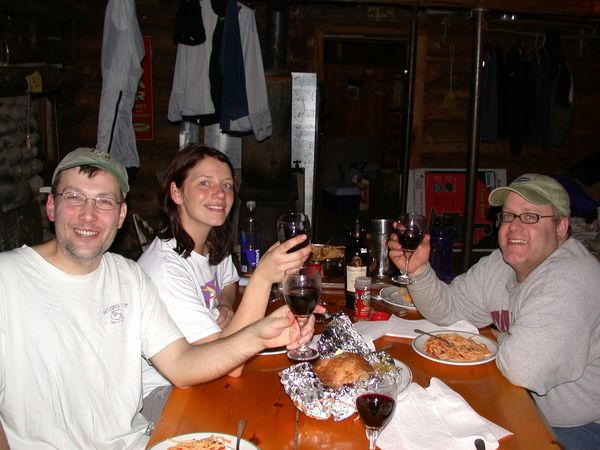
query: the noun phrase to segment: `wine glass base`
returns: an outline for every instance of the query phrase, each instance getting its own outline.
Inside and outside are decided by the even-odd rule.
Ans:
[[[392,282],[397,284],[404,285],[411,285],[415,283],[415,280],[411,278],[404,274],[403,275],[397,276],[392,277]]]
[[[288,351],[287,354],[288,358],[295,361],[311,361],[319,357],[319,352],[311,348],[309,348],[304,351],[300,351],[296,350]]]

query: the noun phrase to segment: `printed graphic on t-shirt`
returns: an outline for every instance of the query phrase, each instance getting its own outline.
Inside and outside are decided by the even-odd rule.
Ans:
[[[123,321],[124,317],[125,317],[125,313],[128,307],[128,303],[117,303],[105,308],[102,312],[106,318],[111,322],[109,323],[117,324]]]
[[[490,312],[493,322],[498,329],[503,332],[508,332],[510,327],[510,314],[508,310],[502,310],[498,311],[494,311]]]
[[[204,299],[205,305],[209,310],[216,306],[219,302],[221,295],[221,288],[216,277],[201,287],[201,289]]]

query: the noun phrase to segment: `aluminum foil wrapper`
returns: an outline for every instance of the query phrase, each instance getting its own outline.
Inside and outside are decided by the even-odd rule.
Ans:
[[[363,338],[354,328],[348,316],[344,314],[340,314],[329,323],[321,335],[317,345],[321,358],[329,358],[342,352],[351,352],[361,354],[371,365],[375,371],[375,375],[369,379],[352,384],[345,385],[338,389],[323,385],[312,369],[312,364],[307,362],[296,364],[280,372],[280,379],[285,391],[290,397],[297,408],[310,417],[318,419],[327,419],[332,417],[337,421],[348,418],[356,412],[355,399],[372,383],[376,382],[378,378],[393,377],[400,381],[400,374],[391,356],[384,352],[371,352]]]

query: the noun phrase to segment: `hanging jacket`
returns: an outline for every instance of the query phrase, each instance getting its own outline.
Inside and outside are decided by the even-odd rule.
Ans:
[[[139,167],[139,156],[137,151],[135,134],[132,121],[132,111],[138,86],[142,73],[141,62],[145,54],[143,41],[137,20],[134,0],[109,0],[106,9],[103,36],[101,61],[102,77],[102,89],[100,101],[98,127],[96,148],[112,154],[119,161],[126,167]]]
[[[207,39],[203,44],[194,46],[178,45],[173,84],[168,111],[168,119],[173,122],[188,120],[204,125],[219,123],[225,113],[224,127],[229,120],[229,130],[237,132],[253,131],[257,140],[263,140],[271,135],[272,129],[264,71],[254,14],[251,9],[237,2],[239,29],[243,62],[246,97],[248,114],[236,119],[234,113],[220,111],[222,103],[221,96],[217,96],[215,91],[220,91],[216,85],[224,82],[222,75],[215,80],[215,55],[221,54],[221,39],[215,39],[215,32],[220,33],[219,16],[209,0],[201,0],[202,18]],[[231,64],[225,62],[226,68]],[[243,85],[237,91],[242,91]],[[223,37],[224,41],[230,37]],[[229,54],[224,58],[230,58]]]

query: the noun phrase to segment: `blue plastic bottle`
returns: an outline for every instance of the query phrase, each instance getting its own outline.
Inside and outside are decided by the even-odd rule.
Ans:
[[[439,216],[435,218],[430,230],[430,235],[431,239],[430,263],[439,278],[448,283],[453,279],[452,260],[452,250],[453,246],[452,237],[452,230],[449,219],[444,216]]]

